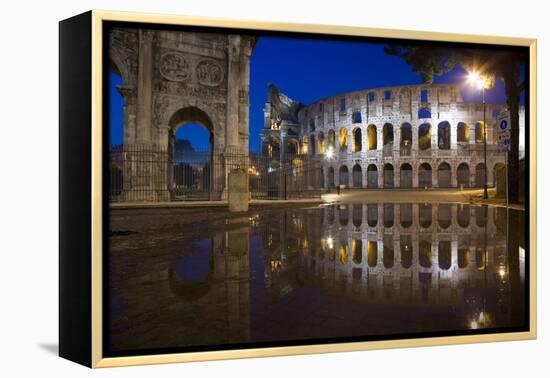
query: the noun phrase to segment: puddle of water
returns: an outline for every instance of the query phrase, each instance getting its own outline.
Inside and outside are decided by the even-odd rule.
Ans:
[[[499,208],[443,204],[359,204],[334,205],[311,209],[273,210],[211,229],[207,228],[191,240],[178,240],[171,232],[158,236],[155,246],[130,253],[119,251],[110,257],[110,294],[116,305],[111,306],[110,345],[113,351],[136,350],[266,342],[285,342],[353,337],[372,338],[389,335],[428,335],[432,333],[487,329],[510,330],[525,326],[525,258],[524,212]],[[129,234],[120,236],[129,240],[137,236]]]

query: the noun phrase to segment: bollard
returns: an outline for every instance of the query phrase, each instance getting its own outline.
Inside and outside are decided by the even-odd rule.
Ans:
[[[247,172],[243,169],[233,169],[228,176],[228,203],[230,212],[243,212],[248,211],[249,199],[249,192],[248,177]]]

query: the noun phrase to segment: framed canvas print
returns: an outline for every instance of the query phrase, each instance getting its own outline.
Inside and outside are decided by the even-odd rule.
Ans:
[[[96,11],[60,21],[60,356],[90,367],[112,366],[528,339],[536,338],[536,41],[531,39],[434,33],[321,25],[292,24]]]

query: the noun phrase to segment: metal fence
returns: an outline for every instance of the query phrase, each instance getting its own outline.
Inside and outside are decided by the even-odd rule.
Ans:
[[[199,200],[222,200],[227,198],[227,185],[229,172],[235,169],[244,169],[248,174],[250,197],[254,199],[284,199],[320,197],[323,184],[323,177],[320,162],[311,156],[295,155],[282,162],[264,156],[227,151],[222,152],[208,151],[179,151],[175,154],[166,147],[135,145],[115,147],[110,153],[109,196],[111,202]]]

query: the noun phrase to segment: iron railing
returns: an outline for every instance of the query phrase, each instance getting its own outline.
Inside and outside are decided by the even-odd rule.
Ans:
[[[114,148],[110,152],[109,187],[109,198],[111,202],[124,202],[145,201],[150,202],[188,200],[221,200],[227,198],[227,185],[229,173],[235,169],[244,169],[248,174],[250,197],[254,199],[286,199],[320,197],[321,189],[324,185],[321,167],[318,158],[305,155],[286,156],[283,162],[265,156],[243,153],[239,151],[180,151],[172,152],[169,148],[158,146],[127,145]]]

